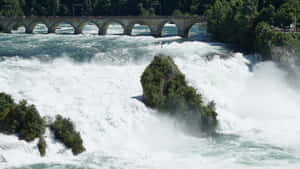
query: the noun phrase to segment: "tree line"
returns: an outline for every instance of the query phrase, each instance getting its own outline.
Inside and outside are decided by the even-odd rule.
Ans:
[[[215,40],[236,45],[240,49],[244,51],[258,51],[264,54],[264,56],[268,56],[270,51],[269,49],[273,46],[283,46],[295,40],[300,40],[299,32],[294,34],[274,31],[274,27],[289,28],[291,24],[295,23],[295,18],[300,18],[300,0],[216,0],[214,4],[205,12],[208,17],[208,32],[210,32]]]
[[[197,15],[202,14],[213,4],[215,0],[0,0],[0,16],[31,16],[35,15],[40,16],[77,16],[81,15],[88,16],[107,16],[112,15],[116,16],[141,15],[145,16],[166,15]]]

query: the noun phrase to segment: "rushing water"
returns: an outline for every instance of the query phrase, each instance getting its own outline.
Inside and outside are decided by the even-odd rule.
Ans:
[[[239,53],[232,53],[221,44],[196,41],[186,41],[178,37],[156,38],[148,36],[124,36],[116,35],[98,36],[96,28],[88,24],[84,35],[64,35],[72,29],[63,25],[58,32],[64,34],[51,34],[47,35],[39,34],[29,35],[17,33],[13,34],[0,34],[0,91],[12,94],[16,100],[26,99],[31,103],[36,105],[42,115],[53,117],[58,113],[73,120],[81,134],[87,151],[77,156],[73,156],[70,150],[66,149],[61,143],[55,141],[48,131],[46,132],[47,154],[45,158],[40,157],[36,144],[38,140],[28,143],[19,140],[14,136],[0,135],[0,168],[31,168],[35,169],[46,168],[56,169],[65,168],[137,169],[250,169],[254,168],[265,169],[300,169],[300,114],[299,106],[300,94],[294,79],[294,85],[289,84],[290,74],[271,62],[261,62],[255,63],[255,56],[245,56]],[[213,138],[195,138],[180,129],[174,120],[146,107],[139,99],[142,94],[142,88],[140,82],[141,75],[156,53],[164,53],[172,56],[182,72],[186,74],[189,84],[197,88],[203,95],[206,101],[215,100],[219,116],[220,126],[218,130],[220,136]],[[139,25],[134,32],[143,34],[147,29]],[[117,25],[113,25],[109,31],[116,33],[122,31]],[[166,34],[177,31],[171,25],[167,25]],[[42,33],[46,31],[41,28],[35,32]],[[226,59],[219,57],[225,55],[230,57]],[[160,42],[165,43],[162,50]]]

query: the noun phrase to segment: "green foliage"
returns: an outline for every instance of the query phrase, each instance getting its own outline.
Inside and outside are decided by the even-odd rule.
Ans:
[[[45,125],[44,121],[39,114],[34,105],[27,105],[27,101],[22,101],[18,104],[17,105],[11,97],[11,96],[4,93],[0,93],[0,131],[1,131],[8,134],[16,134],[20,137],[18,138],[28,141],[32,141],[36,138],[42,135],[45,131]]]
[[[174,16],[184,16],[184,15],[180,10],[176,9],[175,9],[172,14]]]
[[[23,11],[22,8],[25,4],[26,3],[22,0],[0,0],[0,16],[21,16],[23,15]]]
[[[144,91],[144,95],[149,99],[146,100],[146,104],[151,107],[159,107],[159,108],[163,106],[166,99],[162,94],[163,91],[160,89],[164,86],[165,80],[171,77],[169,77],[172,73],[172,67],[169,63],[168,60],[162,59],[159,57],[155,57],[153,61],[147,68],[143,74],[141,80],[143,87]]]
[[[272,43],[272,39],[274,34],[271,28],[268,24],[264,22],[260,22],[256,27],[256,48],[265,56],[269,56],[270,54],[270,50]]]
[[[9,112],[13,112],[14,111],[16,106],[14,102],[14,101],[11,96],[4,93],[0,93],[0,119],[1,123],[5,118],[6,120],[7,115]]]
[[[28,106],[26,101],[21,101],[17,107],[16,109],[19,113],[21,117],[20,118],[20,124],[19,137],[27,141],[31,141],[40,136],[45,132],[45,123],[44,121],[33,104]]]
[[[34,140],[36,138],[40,138],[37,145],[41,156],[44,156],[46,152],[46,143],[42,135],[44,134],[46,125],[44,119],[40,115],[34,105],[28,105],[25,100],[20,101],[20,103],[16,104],[12,97],[5,93],[0,93],[0,132],[7,134],[16,134],[21,139],[29,142]],[[83,142],[81,138],[80,133],[75,131],[74,125],[70,119],[66,119],[58,115],[54,123],[50,125],[50,129],[54,132],[55,138],[59,140],[64,143],[66,147],[71,148],[74,155],[80,154],[82,152],[86,149],[82,146]]]
[[[196,126],[200,129],[204,131],[210,132],[214,132],[217,125],[217,114],[215,111],[215,104],[211,103],[209,106],[204,105],[201,94],[197,94],[196,90],[192,87],[188,86],[186,82],[185,77],[179,70],[176,65],[173,61],[170,56],[158,55],[154,59],[144,72],[141,78],[141,82],[143,87],[144,97],[145,104],[153,108],[156,108],[164,112],[168,112],[173,115],[181,119],[188,123]]]
[[[55,139],[56,139],[62,142],[66,147],[71,148],[74,155],[77,155],[85,151],[85,148],[84,148],[82,139],[79,132],[76,132],[75,129],[74,125],[70,119],[63,118],[62,116],[58,115],[57,115],[54,123],[50,125],[50,129],[54,132]]]
[[[295,16],[297,13],[297,17],[300,18],[300,1],[298,0],[290,0],[288,1],[282,5],[280,7],[277,11],[276,18],[276,25],[281,26],[279,25],[285,26],[289,26],[292,22],[293,24]]]
[[[300,40],[300,32],[298,32],[296,33],[295,34],[296,39]]]
[[[272,44],[276,46],[284,46],[288,44],[288,42],[292,40],[293,38],[291,34],[283,32],[275,32],[273,37],[272,40]]]
[[[293,39],[289,34],[277,32],[278,33],[273,32],[270,25],[284,28],[295,22],[294,21],[295,15],[300,18],[300,0],[287,0],[289,1],[281,0],[272,1],[250,0],[216,0],[214,4],[206,11],[208,18],[208,32],[212,33],[214,39],[222,42],[234,44],[242,49],[243,51],[250,52],[257,50],[262,53],[264,58],[268,59],[270,52],[270,48],[273,46],[280,46],[285,45]]]
[[[206,9],[212,4],[214,3],[214,0],[146,0],[38,0],[0,0],[0,16],[19,16],[23,15],[30,16],[34,15],[45,16],[69,16],[76,15],[74,16],[83,15],[100,15],[104,16],[111,15],[117,16],[138,15],[146,16],[165,15],[172,15],[175,10],[179,10],[183,14],[203,14]],[[74,6],[74,4],[79,5],[81,6]]]
[[[37,144],[40,154],[42,157],[46,155],[46,140],[45,142],[44,137],[40,137],[39,140],[38,144]]]
[[[259,13],[259,15],[257,19],[260,22],[265,22],[272,25],[275,24],[275,20],[276,14],[275,8],[271,3],[269,6],[265,7],[262,9],[261,10]]]
[[[207,11],[208,21],[208,32],[212,33],[212,34],[215,39],[223,42],[235,44],[245,50],[249,50],[253,48],[255,39],[255,35],[254,31],[255,25],[255,20],[258,14],[257,9],[257,0],[232,0],[228,1],[224,0],[216,0],[215,4]]]

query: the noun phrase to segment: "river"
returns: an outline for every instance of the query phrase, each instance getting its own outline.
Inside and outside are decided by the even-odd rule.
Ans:
[[[71,27],[63,26],[58,30],[59,34],[38,34],[30,35],[22,34],[20,29],[12,34],[0,34],[0,92],[10,93],[16,100],[26,99],[30,103],[36,105],[41,115],[53,117],[58,113],[73,120],[77,129],[81,134],[87,151],[77,156],[73,156],[70,150],[65,148],[62,144],[54,140],[49,131],[45,133],[47,144],[47,157],[40,157],[36,146],[37,140],[31,143],[18,140],[16,136],[9,136],[0,134],[0,168],[17,169],[58,169],[62,168],[121,169],[265,169],[300,169],[300,104],[300,93],[297,87],[298,81],[291,77],[290,73],[273,62],[262,62],[257,59],[257,55],[245,55],[233,52],[223,44],[199,41],[184,40],[177,36],[173,37],[154,38],[149,36],[128,36],[118,35],[121,28],[116,25],[110,27],[109,32],[116,35],[99,36],[95,27],[88,25],[83,35],[70,35]],[[207,102],[211,100],[216,101],[219,122],[218,137],[193,137],[186,130],[182,130],[171,117],[162,116],[159,112],[146,107],[139,99],[143,93],[140,80],[143,71],[157,53],[162,53],[172,56],[179,68],[186,76],[189,84],[197,89]],[[177,28],[168,24],[164,34],[173,34]],[[141,26],[136,29],[137,34],[143,33],[146,29]],[[37,31],[43,33],[42,25]],[[202,35],[196,38],[201,39]]]

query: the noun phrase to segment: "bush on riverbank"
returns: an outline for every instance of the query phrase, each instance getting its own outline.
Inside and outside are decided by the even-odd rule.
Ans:
[[[23,100],[18,104],[17,105],[11,96],[4,93],[0,93],[0,131],[7,134],[17,134],[20,139],[28,141],[28,142],[32,141],[36,138],[40,137],[45,131],[45,125],[44,121],[41,117],[34,105],[27,105],[27,102]]]
[[[270,51],[272,47],[287,46],[291,47],[296,49],[300,39],[299,34],[300,33],[290,34],[292,33],[278,32],[274,32],[269,24],[268,24],[264,22],[261,22],[257,25],[256,30],[256,47],[260,53],[262,53],[265,59],[268,59],[270,56]]]
[[[217,114],[215,110],[215,106],[213,102],[209,104],[209,106],[204,105],[202,97],[199,93],[198,95],[196,91],[193,87],[188,86],[184,75],[180,72],[178,68],[171,58],[171,57],[163,55],[157,55],[154,59],[144,72],[141,78],[142,88],[143,86],[144,98],[145,104],[152,108],[158,109],[164,112],[167,112],[174,116],[184,120],[188,124],[192,126],[196,126],[200,130],[210,133],[214,132],[217,125]]]
[[[85,151],[85,148],[84,148],[82,139],[80,135],[80,133],[75,131],[75,127],[73,123],[70,119],[63,118],[62,116],[58,115],[57,115],[54,123],[50,125],[50,129],[54,132],[55,139],[56,139],[62,142],[66,147],[71,148],[74,155],[77,155]]]

